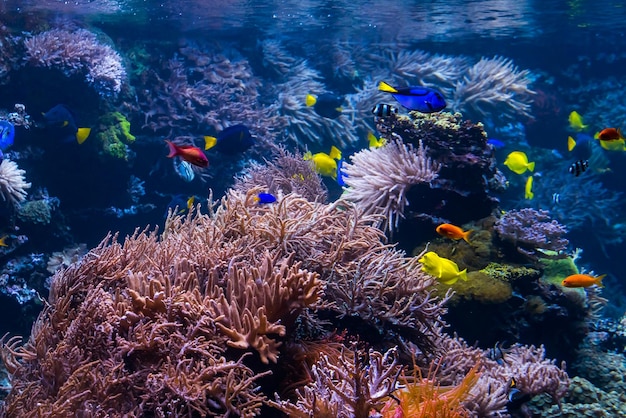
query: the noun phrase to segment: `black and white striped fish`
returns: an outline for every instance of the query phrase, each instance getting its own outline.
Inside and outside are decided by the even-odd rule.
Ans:
[[[582,173],[588,169],[589,165],[589,161],[587,160],[579,160],[575,162],[569,167],[569,172],[577,177]]]
[[[393,114],[397,114],[398,112],[398,108],[394,106],[389,104],[380,103],[375,105],[372,109],[372,113],[377,117],[388,117],[392,115]]]

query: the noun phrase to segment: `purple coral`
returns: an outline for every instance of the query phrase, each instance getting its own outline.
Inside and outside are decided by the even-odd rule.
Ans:
[[[114,49],[98,40],[95,34],[83,29],[72,31],[55,29],[32,36],[24,41],[26,63],[31,66],[58,69],[67,76],[80,75],[85,76],[85,81],[89,84],[102,96],[108,96],[117,95],[121,90],[122,85],[126,78],[126,73],[121,57]]]
[[[531,256],[535,255],[537,249],[550,250],[558,252],[565,250],[569,242],[563,235],[567,232],[566,228],[557,221],[550,218],[548,211],[529,208],[523,208],[525,209],[509,211],[496,222],[494,228],[503,241],[511,243],[516,246],[517,250],[522,253]]]

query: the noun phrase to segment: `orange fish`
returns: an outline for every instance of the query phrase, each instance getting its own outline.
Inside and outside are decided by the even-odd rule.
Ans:
[[[437,226],[436,231],[439,234],[445,237],[456,240],[462,239],[469,243],[469,236],[474,230],[463,231],[463,229],[457,226],[450,224],[445,223]]]
[[[604,287],[602,283],[602,279],[607,275],[605,274],[595,277],[585,274],[575,274],[567,277],[563,280],[561,284],[565,287],[572,288],[589,287],[593,285],[597,285],[600,287]]]
[[[621,132],[620,128],[606,128],[604,129],[598,133],[598,139],[602,141],[614,141],[622,139],[624,139]]]
[[[6,243],[6,237],[7,239],[8,235],[6,235],[1,238],[0,239],[0,246],[5,246],[5,247],[9,245],[7,244]]]
[[[200,148],[194,146],[188,145],[182,145],[180,146],[168,140],[165,140],[169,147],[169,153],[166,157],[172,158],[176,156],[180,157],[184,160],[194,165],[204,168],[208,167],[209,163],[208,159],[204,153]]]

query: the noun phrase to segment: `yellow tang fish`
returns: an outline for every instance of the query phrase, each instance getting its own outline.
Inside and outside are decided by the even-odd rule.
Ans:
[[[518,151],[512,151],[507,157],[504,163],[509,169],[517,174],[522,174],[528,170],[532,172],[535,167],[535,162],[529,162],[527,156],[524,152]]]
[[[334,146],[332,146],[329,154],[321,152],[312,155],[311,152],[307,152],[303,155],[304,160],[310,160],[313,162],[315,170],[318,174],[336,179],[337,177],[337,161],[341,159],[341,151]]]
[[[574,131],[579,132],[587,128],[589,126],[583,124],[583,120],[581,115],[576,111],[572,111],[569,115],[569,118],[568,118],[570,126]]]
[[[376,137],[372,132],[368,132],[369,149],[370,148],[379,148],[385,145],[386,143],[386,139],[381,137],[382,138],[376,138]]]
[[[529,177],[526,182],[525,187],[525,199],[529,199],[527,200],[533,199],[534,195],[534,194],[532,191],[533,180],[533,176],[529,176]]]
[[[438,278],[443,283],[447,285],[452,285],[460,278],[465,281],[467,281],[467,269],[460,271],[457,264],[453,261],[439,256],[434,252],[431,251],[424,254],[418,261],[423,264],[422,270],[431,275]]]

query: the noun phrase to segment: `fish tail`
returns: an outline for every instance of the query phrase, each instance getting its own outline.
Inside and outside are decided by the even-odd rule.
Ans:
[[[600,287],[604,287],[603,283],[602,282],[603,279],[606,275],[606,273],[595,278],[595,284]]]
[[[83,144],[90,134],[91,130],[91,128],[78,128],[78,129],[76,133],[76,139],[78,143],[79,144]]]
[[[532,172],[534,171],[535,166],[535,162],[529,162],[527,166],[528,170]]]
[[[164,141],[168,144],[169,149],[169,153],[167,156],[168,158],[172,158],[178,155],[178,152],[175,146],[171,141],[167,140]]]
[[[311,160],[312,158],[312,153],[309,151],[308,151],[303,155],[303,159],[306,160]]]
[[[308,93],[305,99],[306,106],[310,107],[315,105],[316,101],[317,101],[314,95],[309,94]]]
[[[567,145],[568,147],[568,151],[570,152],[574,149],[576,145],[576,141],[574,140],[572,136],[568,136],[568,141]]]
[[[329,155],[332,159],[339,160],[343,157],[342,156],[341,152],[337,147],[333,146],[331,146],[331,149]]]
[[[469,239],[469,235],[474,232],[472,231],[474,230],[469,230],[464,233],[462,239],[468,243],[470,243]]]
[[[458,277],[464,281],[466,281],[468,280],[467,273],[467,269],[465,269],[460,272],[459,273]]]
[[[381,81],[378,86],[378,89],[381,91],[392,93],[396,93],[399,91],[387,83],[383,81]]]
[[[204,136],[205,144],[205,150],[208,150],[215,146],[217,143],[217,138],[212,136]]]

